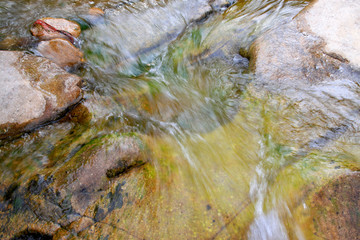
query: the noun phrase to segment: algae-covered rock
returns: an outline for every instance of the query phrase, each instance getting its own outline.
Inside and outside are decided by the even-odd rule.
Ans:
[[[43,124],[56,119],[69,108],[81,99],[81,90],[79,86],[81,82],[81,78],[75,75],[66,72],[50,61],[44,58],[32,56],[21,52],[0,51],[0,82],[2,86],[0,90],[0,101],[2,105],[0,112],[0,138],[11,136],[22,132],[31,130]]]
[[[148,157],[145,146],[136,135],[123,136],[111,135],[106,136],[94,139],[84,146],[67,162],[48,177],[47,178],[56,193],[56,191],[62,192],[62,197],[64,200],[67,196],[71,196],[70,202],[73,209],[78,213],[82,215],[86,209],[99,195],[106,187],[111,179],[133,168],[141,165],[148,161]]]
[[[95,138],[81,148],[63,165],[49,168],[31,178],[25,183],[18,185],[7,195],[7,215],[9,219],[18,219],[24,223],[18,226],[11,224],[3,226],[4,238],[13,237],[23,234],[25,230],[35,234],[40,234],[38,230],[42,229],[41,234],[48,236],[60,236],[79,232],[104,219],[107,215],[123,206],[122,187],[125,181],[130,181],[139,174],[127,174],[131,169],[144,164],[149,160],[149,155],[146,147],[138,136],[134,134],[114,134]],[[23,227],[29,224],[30,219],[34,224],[27,228]],[[125,175],[119,183],[117,177]],[[61,233],[62,228],[67,229],[66,233]],[[17,201],[18,209],[14,209]],[[28,214],[32,218],[26,217]]]

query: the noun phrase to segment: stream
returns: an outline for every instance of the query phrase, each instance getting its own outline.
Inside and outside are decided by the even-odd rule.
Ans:
[[[6,38],[25,39],[30,37],[29,28],[36,19],[49,16],[78,20],[85,19],[88,9],[95,6],[105,10],[105,18],[82,32],[78,42],[87,64],[72,72],[83,78],[84,98],[74,111],[63,118],[11,140],[0,140],[0,192],[5,200],[10,184],[17,183],[19,187],[37,175],[52,176],[67,171],[69,161],[89,142],[101,136],[135,134],[142,140],[149,154],[148,163],[110,180],[102,196],[112,191],[120,206],[104,217],[94,217],[94,224],[73,236],[82,239],[259,239],[269,240],[290,239],[313,239],[313,230],[309,225],[312,220],[309,197],[331,178],[359,169],[359,135],[348,133],[352,126],[345,120],[338,130],[324,126],[319,138],[307,138],[301,135],[304,126],[297,125],[299,121],[310,123],[305,127],[308,132],[316,125],[307,115],[299,115],[295,104],[288,102],[285,97],[268,93],[258,95],[249,90],[256,78],[249,68],[248,52],[252,43],[263,33],[289,21],[307,5],[310,1],[290,0],[243,0],[230,2],[232,6],[202,11],[205,0],[130,0],[126,1],[104,0],[83,1],[79,0],[1,0],[0,5],[0,40]],[[21,229],[29,213],[6,211],[4,203],[0,203],[0,232],[11,231],[6,228],[16,221]],[[11,49],[37,54],[32,46],[16,46]],[[33,223],[46,230],[46,218]],[[18,209],[26,209],[26,201],[19,201]],[[99,199],[98,206],[106,205],[106,201]],[[305,140],[301,143],[294,140],[299,136]],[[323,142],[313,148],[313,142]],[[68,188],[65,183],[59,190]]]

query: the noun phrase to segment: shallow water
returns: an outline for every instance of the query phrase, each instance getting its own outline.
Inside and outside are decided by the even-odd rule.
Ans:
[[[24,182],[38,172],[52,173],[55,169],[60,169],[79,148],[94,138],[106,134],[134,132],[139,133],[151,152],[151,162],[135,172],[122,188],[128,194],[124,201],[130,203],[107,217],[94,232],[89,231],[81,237],[93,239],[109,236],[113,239],[145,238],[154,239],[312,239],[312,230],[306,228],[308,214],[305,198],[316,186],[332,176],[350,171],[351,166],[357,165],[360,154],[356,147],[359,143],[357,136],[334,139],[327,148],[304,150],[277,130],[281,128],[294,127],[298,118],[296,110],[283,99],[269,95],[261,99],[247,91],[248,85],[255,80],[248,68],[248,60],[239,55],[239,50],[245,56],[251,44],[260,34],[289,20],[307,5],[308,1],[261,0],[239,1],[223,12],[200,14],[200,21],[194,22],[190,12],[205,1],[44,1],[1,1],[0,6],[0,37],[29,38],[28,29],[33,21],[40,17],[50,16],[77,19],[85,16],[88,8],[94,6],[106,9],[105,20],[83,32],[80,38],[80,44],[88,63],[76,73],[84,78],[84,105],[92,120],[61,120],[40,128],[15,140],[0,142],[1,185],[0,189],[3,193],[12,182]],[[24,48],[31,53],[32,48]]]

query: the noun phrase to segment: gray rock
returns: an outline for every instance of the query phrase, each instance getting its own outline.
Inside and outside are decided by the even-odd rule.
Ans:
[[[225,9],[231,5],[231,4],[235,2],[234,0],[211,0],[210,3],[212,8],[217,11],[217,10],[221,10]]]
[[[320,0],[311,4],[295,17],[293,21],[266,33],[256,40],[251,48],[251,57],[250,66],[257,78],[249,88],[254,95],[262,94],[267,91],[284,97],[296,107],[296,121],[282,128],[292,134],[282,134],[289,137],[288,141],[297,141],[301,144],[305,144],[310,139],[315,139],[332,129],[342,129],[342,134],[351,126],[358,125],[360,104],[358,83],[360,78],[360,74],[358,70],[359,62],[357,56],[360,49],[360,45],[355,41],[360,35],[360,28],[356,27],[360,19],[360,5],[354,1],[326,1]],[[344,19],[343,13],[352,17]],[[317,147],[321,147],[325,144],[321,144]],[[334,136],[338,135],[334,132]]]
[[[87,57],[89,61],[93,61],[100,65],[115,67],[112,61],[126,65],[129,63],[134,63],[140,56],[144,61],[148,57],[155,55],[156,51],[178,37],[188,25],[195,21],[198,21],[206,17],[212,10],[208,0],[197,0],[199,1],[188,0],[182,1],[176,0],[170,1],[160,6],[156,6],[149,8],[144,8],[141,3],[135,4],[130,10],[126,8],[117,10],[107,11],[106,18],[106,24],[99,25],[89,31],[85,32],[85,38],[89,40],[83,47],[85,53],[89,53]],[[101,47],[101,52],[95,51]]]
[[[23,132],[28,131],[48,122],[56,119],[70,107],[78,102],[81,98],[81,89],[78,87],[81,81],[80,77],[70,74],[66,72],[50,61],[44,58],[33,56],[20,52],[0,51],[0,82],[2,86],[0,89],[0,101],[2,105],[0,112],[0,139]]]

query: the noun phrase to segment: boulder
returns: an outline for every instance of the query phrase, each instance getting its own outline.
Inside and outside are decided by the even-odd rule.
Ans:
[[[66,225],[67,221],[62,222],[61,218],[66,217],[68,221],[73,222],[69,217],[77,215],[84,215],[87,208],[96,201],[109,185],[110,181],[134,168],[144,164],[148,161],[148,154],[145,146],[139,137],[132,134],[117,135],[106,135],[92,140],[86,144],[68,161],[63,165],[53,170],[50,176],[38,175],[31,179],[25,191],[30,200],[30,204],[37,215],[47,219],[52,222],[56,222],[62,225]],[[50,199],[54,201],[47,201]]]
[[[360,47],[358,43],[360,40],[360,16],[357,14],[360,10],[360,5],[353,1],[342,0],[342,1],[330,0],[332,1],[319,0],[314,2],[297,15],[293,21],[265,34],[254,42],[251,49],[251,66],[262,85],[270,88],[271,90],[280,88],[280,90],[297,85],[309,85],[339,78],[341,73],[340,68],[343,63],[349,63],[354,70],[360,70]],[[345,20],[341,12],[346,12],[348,17]]]
[[[79,24],[75,22],[68,20],[60,18],[53,18],[50,17],[46,18],[42,18],[36,21],[33,25],[30,30],[33,36],[37,37],[41,40],[48,40],[56,38],[63,38],[67,39],[66,34],[67,33],[71,34],[75,38],[79,37],[81,32],[81,28]],[[65,35],[62,31],[66,32]]]
[[[137,183],[143,174],[141,168],[133,169],[144,164],[150,159],[147,148],[138,135],[130,134],[114,134],[97,137],[85,144],[66,162],[46,169],[29,178],[27,181],[9,188],[6,195],[6,203],[9,210],[8,219],[18,219],[22,224],[17,224],[15,220],[12,224],[2,225],[3,237],[7,239],[21,235],[25,235],[24,230],[33,233],[41,233],[50,236],[63,236],[61,230],[66,229],[68,233],[77,233],[103,220],[114,211],[123,207],[123,186],[127,183]]]
[[[337,131],[343,133],[353,126],[360,124],[358,120],[360,105],[358,82],[360,75],[359,69],[360,63],[358,58],[360,51],[359,39],[360,35],[360,29],[359,25],[360,19],[360,5],[355,1],[319,0],[312,3],[296,16],[292,21],[264,34],[255,41],[251,47],[250,56],[251,54],[250,67],[255,74],[255,79],[248,88],[252,95],[261,98],[269,92],[284,99],[287,105],[295,107],[292,120],[287,114],[287,123],[282,122],[279,131],[283,137],[288,137],[285,141],[303,145],[311,139],[317,139],[320,135],[329,136],[338,137]],[[312,140],[311,147],[319,148],[324,146]],[[346,18],[341,14],[346,12]]]
[[[68,67],[72,67],[76,65],[80,64],[84,62],[83,53],[77,48],[69,41],[65,39],[60,38],[56,38],[48,41],[43,41],[38,44],[37,50],[45,57],[51,60],[63,68]]]
[[[22,52],[0,51],[0,82],[2,86],[0,89],[0,101],[2,105],[0,112],[0,138],[3,138],[21,133],[22,132],[31,130],[41,125],[57,119],[68,109],[75,104],[81,99],[81,90],[79,86],[81,82],[81,78],[75,75],[66,72],[55,64],[47,59],[26,54]]]

